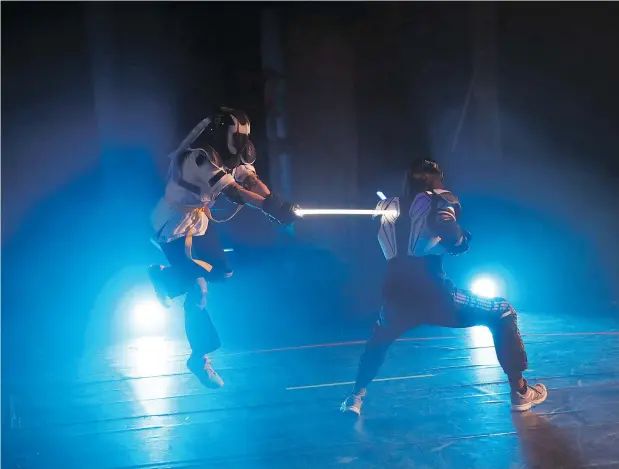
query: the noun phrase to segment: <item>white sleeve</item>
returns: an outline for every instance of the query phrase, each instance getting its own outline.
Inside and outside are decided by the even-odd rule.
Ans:
[[[213,178],[209,182],[209,186],[211,186],[211,190],[216,194],[220,193],[225,187],[234,182],[234,178],[231,175],[220,170],[219,172],[215,174]]]
[[[225,171],[225,170],[214,165],[209,160],[200,165],[195,165],[194,169],[196,177],[199,180],[204,192],[211,192],[214,194],[219,194],[225,187],[234,182],[233,176]]]
[[[233,174],[234,178],[238,183],[242,184],[247,177],[251,175],[257,175],[255,168],[252,164],[244,164],[238,166],[233,170]]]

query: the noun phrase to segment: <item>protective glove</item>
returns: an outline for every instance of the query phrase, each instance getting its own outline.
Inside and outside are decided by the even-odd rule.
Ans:
[[[278,195],[271,193],[265,200],[263,203],[262,210],[267,216],[278,223],[286,226],[291,225],[300,217],[294,212],[300,207],[298,205],[282,200]]]

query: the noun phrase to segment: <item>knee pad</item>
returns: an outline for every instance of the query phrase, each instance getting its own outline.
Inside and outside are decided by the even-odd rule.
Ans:
[[[220,283],[224,282],[233,276],[234,270],[223,270],[219,268],[215,268],[208,274],[208,281],[212,283]]]

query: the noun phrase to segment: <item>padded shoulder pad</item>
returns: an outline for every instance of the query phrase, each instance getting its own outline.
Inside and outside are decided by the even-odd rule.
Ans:
[[[460,205],[460,203],[458,197],[454,194],[448,191],[442,190],[444,191],[436,191],[437,190],[433,191],[433,193],[441,198],[446,202],[451,205]]]
[[[455,214],[456,218],[460,218],[461,206],[458,197],[454,194],[448,191],[444,190],[434,190],[432,192],[437,208],[440,208],[441,205],[445,205],[453,207]]]

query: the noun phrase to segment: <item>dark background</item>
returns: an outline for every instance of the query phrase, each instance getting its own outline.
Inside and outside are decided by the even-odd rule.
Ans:
[[[252,119],[253,138],[260,153],[257,167],[264,180],[305,207],[374,207],[377,189],[396,194],[402,170],[411,156],[431,154],[445,167],[447,186],[463,199],[465,223],[475,235],[475,248],[464,257],[447,261],[450,274],[464,285],[473,273],[484,269],[502,272],[510,282],[509,295],[517,309],[548,311],[558,315],[616,314],[619,274],[617,246],[619,83],[617,60],[619,33],[614,23],[619,7],[612,3],[336,3],[76,3],[3,3],[2,23],[2,365],[77,356],[92,340],[83,333],[89,324],[101,324],[101,339],[112,333],[106,325],[112,313],[100,306],[100,291],[125,268],[141,269],[161,256],[149,242],[149,213],[162,191],[168,154],[213,105],[244,107]],[[232,346],[245,347],[350,334],[371,319],[379,304],[377,287],[384,264],[376,239],[376,225],[369,219],[307,219],[297,225],[294,235],[277,230],[258,213],[245,210],[220,233],[234,250],[235,278],[214,292],[215,307],[231,315],[219,324]],[[286,139],[274,140],[267,132],[275,101],[285,108]],[[265,55],[281,50],[283,68],[276,72],[265,65]],[[265,18],[277,18],[279,41],[274,40]],[[289,155],[290,172],[284,171],[278,159],[283,152]]]

